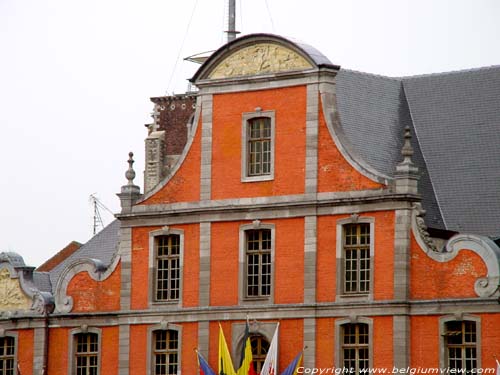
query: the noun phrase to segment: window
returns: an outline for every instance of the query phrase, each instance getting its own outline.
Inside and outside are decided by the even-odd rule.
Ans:
[[[254,368],[257,374],[260,373],[268,352],[270,344],[268,340],[264,336],[260,335],[251,335],[250,339],[252,351],[253,361]]]
[[[179,332],[175,330],[157,330],[153,332],[153,342],[152,351],[153,375],[177,375],[179,366]]]
[[[245,231],[246,241],[245,239],[246,249],[246,297],[267,297],[271,295],[271,250],[272,246],[271,235],[271,230],[267,229],[258,229],[254,230],[249,230]]]
[[[155,256],[156,262],[155,301],[175,301],[179,299],[180,291],[180,236],[175,234],[163,235],[155,237]]]
[[[247,150],[248,154],[248,176],[270,175],[271,157],[271,126],[269,118],[261,117],[259,118],[255,118],[249,121],[248,126],[248,146]]]
[[[357,374],[359,374],[361,370],[369,368],[369,328],[368,324],[360,323],[348,323],[341,326],[341,351],[342,361],[341,366],[348,369]]]
[[[246,113],[243,115],[242,140],[242,181],[246,182],[270,180],[274,178],[274,111],[262,111],[258,109],[253,113]]]
[[[79,333],[74,336],[75,344],[75,362],[74,360],[75,370],[73,373],[77,375],[98,375],[98,369],[99,343],[98,334],[94,333]]]
[[[0,337],[0,374],[5,375],[14,375],[15,363],[15,338],[7,336],[5,337]]]
[[[350,293],[357,294],[368,293],[370,289],[370,223],[361,223],[359,224],[348,224],[344,225],[343,251],[344,276],[343,289],[344,293]]]
[[[476,322],[472,321],[449,321],[445,323],[444,341],[445,339],[445,353],[447,357],[447,367],[454,369],[461,369],[470,373],[470,371],[478,367],[477,360],[477,347],[476,326]]]

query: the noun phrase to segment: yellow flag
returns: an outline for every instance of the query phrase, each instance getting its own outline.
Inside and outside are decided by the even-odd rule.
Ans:
[[[219,375],[236,375],[232,362],[231,357],[227,345],[221,325],[219,323]]]

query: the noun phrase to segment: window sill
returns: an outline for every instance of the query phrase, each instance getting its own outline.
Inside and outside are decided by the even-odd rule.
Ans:
[[[243,304],[261,304],[265,303],[267,304],[271,304],[272,302],[271,296],[267,296],[265,297],[246,297],[242,298],[240,302]]]
[[[270,175],[249,176],[245,176],[241,178],[241,182],[258,182],[269,181],[274,180],[274,176],[270,174]]]
[[[153,308],[158,307],[167,306],[171,306],[180,307],[181,303],[181,301],[179,300],[170,300],[168,301],[151,301],[149,305]]]
[[[340,294],[336,296],[336,302],[343,302],[347,301],[352,302],[363,302],[372,300],[372,295],[369,293],[353,293],[351,294]]]

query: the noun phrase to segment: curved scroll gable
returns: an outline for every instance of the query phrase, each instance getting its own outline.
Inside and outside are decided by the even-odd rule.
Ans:
[[[332,91],[331,91],[325,86],[321,92],[321,97],[322,109],[330,135],[333,139],[336,146],[342,155],[354,169],[366,177],[374,181],[388,186],[393,179],[376,170],[363,160],[357,153],[345,135],[340,123],[340,121],[337,109],[336,96],[331,87]]]
[[[52,293],[45,291],[40,291],[33,281],[33,273],[36,268],[26,266],[22,257],[16,253],[10,252],[0,253],[0,310],[2,316],[41,314],[49,313],[53,311],[54,306]]]
[[[474,290],[479,297],[492,297],[499,289],[500,285],[500,248],[490,239],[483,236],[467,234],[457,234],[450,238],[446,243],[443,249],[439,251],[428,234],[423,218],[424,211],[422,209],[420,204],[415,204],[412,215],[412,232],[418,244],[428,257],[438,262],[447,262],[453,259],[463,250],[469,250],[477,254],[483,261],[487,269],[487,276],[479,278],[475,281]]]
[[[116,255],[109,266],[106,266],[101,260],[88,258],[79,259],[73,262],[66,267],[59,277],[54,294],[55,296],[55,312],[60,313],[67,313],[72,311],[73,307],[73,298],[67,295],[67,289],[69,284],[73,277],[82,272],[87,272],[92,279],[96,281],[102,281],[108,278],[114,271],[122,258],[118,255]]]
[[[192,147],[195,138],[197,134],[200,123],[202,110],[202,99],[200,95],[197,99],[196,106],[192,128],[189,131],[188,138],[185,146],[182,152],[177,161],[168,174],[157,186],[150,191],[144,194],[140,200],[135,203],[135,205],[143,204],[150,198],[156,194],[160,191],[169,183],[179,170],[183,164]]]

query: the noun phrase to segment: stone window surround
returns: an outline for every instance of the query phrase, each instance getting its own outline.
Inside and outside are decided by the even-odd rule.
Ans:
[[[275,140],[275,110],[270,110],[264,111],[260,108],[256,108],[254,112],[247,112],[242,114],[242,130],[241,137],[242,141],[241,156],[241,182],[256,182],[274,180]],[[261,117],[269,118],[271,125],[271,158],[270,173],[265,175],[249,176],[248,173],[248,125],[250,120],[254,118],[259,118]]]
[[[68,374],[76,374],[76,363],[75,359],[76,351],[76,347],[75,343],[77,334],[81,334],[92,333],[97,335],[98,339],[98,346],[97,375],[101,374],[101,367],[102,337],[102,331],[100,328],[92,327],[88,327],[85,325],[71,330],[69,336],[69,346],[68,344],[69,351],[68,370]]]
[[[346,324],[368,324],[368,338],[369,364],[369,368],[373,368],[373,319],[365,317],[358,317],[354,316],[349,318],[337,319],[335,321],[335,330],[334,334],[335,340],[335,351],[334,355],[336,368],[343,368],[342,341],[343,339],[342,334],[342,326]]]
[[[375,217],[358,216],[356,213],[347,218],[338,220],[337,219],[336,226],[336,302],[356,302],[371,301],[373,300],[374,276],[374,257],[375,249],[374,245],[375,241]],[[358,294],[350,294],[344,293],[343,287],[345,274],[344,271],[344,254],[343,247],[344,225],[349,224],[359,224],[362,223],[370,223],[370,287],[368,293]]]
[[[170,330],[177,331],[178,335],[178,362],[177,375],[182,373],[181,369],[182,363],[181,353],[182,347],[182,327],[183,326],[169,323],[165,320],[164,320],[159,323],[148,327],[147,346],[147,366],[146,373],[149,374],[149,373],[154,374],[153,363],[154,365],[153,356],[153,347],[154,333],[155,331]]]
[[[166,226],[158,230],[151,231],[149,234],[149,273],[148,280],[149,290],[148,295],[149,307],[153,309],[160,308],[165,305],[173,305],[180,308],[182,305],[183,286],[184,242],[184,231],[180,229],[177,229]],[[170,301],[156,301],[155,297],[156,287],[156,251],[155,238],[159,236],[167,236],[169,235],[178,235],[180,244],[179,248],[180,254],[180,269],[179,292],[179,299]]]
[[[261,223],[260,220],[255,220],[249,224],[240,225],[239,230],[239,276],[238,280],[239,300],[239,305],[250,305],[254,304],[259,305],[266,301],[270,304],[274,304],[275,276],[275,224]],[[267,229],[271,231],[271,290],[269,296],[261,297],[247,297],[246,294],[247,281],[246,262],[246,230],[258,230],[260,229]]]
[[[246,325],[246,323],[232,323],[232,334],[231,338],[232,346],[232,358],[239,360],[242,350],[243,350]],[[261,335],[271,344],[273,336],[278,325],[278,322],[268,322],[252,321],[249,325],[249,331],[250,335]],[[278,360],[279,363],[279,357]]]
[[[445,339],[446,323],[452,321],[470,321],[476,323],[476,358],[477,368],[482,368],[481,357],[481,321],[480,317],[475,316],[467,314],[456,314],[454,315],[449,315],[443,316],[439,318],[439,360],[440,368],[448,367],[446,344]]]
[[[0,329],[0,338],[2,338],[9,337],[14,339],[14,365],[13,363],[15,373],[17,373],[18,359],[18,333],[16,332],[10,332],[3,330],[5,329]]]

